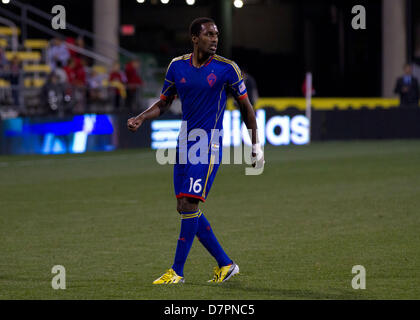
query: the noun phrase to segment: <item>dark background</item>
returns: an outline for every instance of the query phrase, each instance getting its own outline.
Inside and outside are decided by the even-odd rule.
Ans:
[[[305,74],[309,70],[313,72],[313,81],[317,96],[321,97],[358,96],[381,96],[382,58],[381,41],[381,0],[294,0],[245,0],[243,9],[233,8],[232,26],[233,32],[233,44],[231,58],[256,78],[260,96],[302,96],[302,86]],[[172,0],[166,6],[158,2],[155,6],[148,0],[142,5],[133,0],[120,1],[120,24],[135,24],[136,32],[135,36],[120,36],[120,45],[130,51],[154,54],[162,68],[175,56],[191,51],[188,28],[192,19],[199,16],[210,15],[218,21],[216,1],[204,0],[197,0],[194,6],[187,6],[184,0]],[[93,0],[52,0],[34,1],[22,1],[29,3],[49,13],[55,4],[62,4],[66,7],[67,22],[88,30],[93,31]],[[367,30],[352,30],[351,25],[352,15],[351,8],[358,3],[364,5],[367,13]],[[258,39],[258,45],[250,46],[246,38]],[[29,28],[29,37],[37,37],[36,32],[31,33]],[[269,50],[275,46],[279,50]],[[272,12],[278,12],[278,16]]]

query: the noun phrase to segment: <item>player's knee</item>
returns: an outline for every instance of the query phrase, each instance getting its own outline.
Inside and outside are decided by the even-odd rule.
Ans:
[[[179,198],[177,202],[177,211],[180,213],[185,212],[189,212],[198,210],[198,199],[191,198],[185,197],[181,197],[183,198]]]
[[[181,213],[190,211],[189,208],[189,206],[187,202],[186,204],[185,198],[180,198],[179,200],[178,198],[177,206],[177,210],[181,215]]]
[[[177,205],[177,209],[178,213],[180,213],[181,215],[182,211],[182,207],[183,208],[181,204],[178,202]]]
[[[182,198],[178,198],[177,201],[177,209],[178,213],[181,213],[182,211],[183,206],[182,205]]]

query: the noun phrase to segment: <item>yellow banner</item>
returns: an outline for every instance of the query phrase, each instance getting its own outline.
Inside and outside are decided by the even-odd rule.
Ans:
[[[375,97],[371,98],[312,98],[312,107],[316,110],[331,110],[336,109],[341,110],[354,109],[358,109],[365,107],[369,109],[373,109],[377,107],[388,108],[399,106],[399,99],[395,98],[380,98]],[[306,108],[306,102],[305,98],[259,98],[255,107],[257,109],[271,107],[279,111],[283,111],[289,108],[296,108],[304,111]],[[227,109],[231,110],[235,109],[233,102],[233,99],[228,99],[227,105]]]

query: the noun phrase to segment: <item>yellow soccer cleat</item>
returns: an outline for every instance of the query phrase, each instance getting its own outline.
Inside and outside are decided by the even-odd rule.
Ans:
[[[176,272],[171,268],[164,274],[153,282],[153,284],[172,284],[183,283],[185,282],[184,277],[182,277],[176,274]]]
[[[227,281],[228,280],[232,277],[237,274],[239,274],[239,266],[233,262],[231,265],[224,266],[220,268],[215,266],[214,271],[214,275],[213,279],[212,279],[207,282],[214,282],[218,283]]]

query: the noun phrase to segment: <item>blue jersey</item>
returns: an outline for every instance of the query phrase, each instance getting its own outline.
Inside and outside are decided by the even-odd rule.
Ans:
[[[225,110],[228,91],[240,99],[245,98],[247,93],[242,74],[238,66],[232,61],[217,55],[211,56],[206,64],[198,68],[193,66],[192,61],[193,54],[186,54],[172,60],[167,71],[161,95],[161,99],[166,100],[168,97],[176,95],[180,98],[182,105],[182,120],[187,122],[187,134],[193,129],[201,128],[205,130],[210,138],[212,129],[222,130],[223,116]]]
[[[192,66],[192,54],[186,54],[172,60],[168,68],[160,99],[164,100],[177,95],[182,102],[182,120],[187,122],[187,130],[183,132],[188,135],[193,129],[203,129],[207,135],[207,139],[212,139],[210,149],[210,140],[208,140],[208,153],[205,157],[207,162],[192,163],[188,156],[186,163],[179,159],[187,154],[179,147],[181,138],[178,138],[177,155],[177,160],[174,166],[174,185],[176,197],[192,197],[205,201],[213,183],[222,158],[222,137],[220,133],[223,123],[223,116],[226,106],[227,92],[231,92],[236,98],[243,99],[248,95],[241,72],[238,66],[232,61],[217,55],[210,57],[207,63],[199,68]],[[212,134],[212,129],[219,130],[216,142]],[[196,141],[187,141],[188,150]]]

